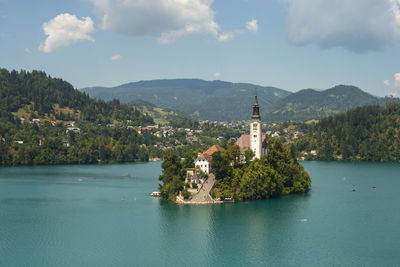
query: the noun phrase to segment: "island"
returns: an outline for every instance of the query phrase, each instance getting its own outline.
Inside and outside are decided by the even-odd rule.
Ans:
[[[311,187],[311,180],[309,175],[297,161],[295,155],[278,139],[270,139],[261,133],[261,121],[258,102],[256,95],[253,107],[253,112],[250,123],[250,134],[243,135],[234,143],[227,143],[220,146],[216,144],[203,153],[196,151],[198,155],[189,155],[182,161],[178,154],[166,155],[162,164],[163,172],[158,179],[163,183],[159,185],[161,198],[185,204],[207,204],[237,201],[275,198],[296,193],[304,193],[309,191]]]

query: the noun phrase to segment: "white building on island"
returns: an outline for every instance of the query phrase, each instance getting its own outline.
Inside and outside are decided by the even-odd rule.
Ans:
[[[223,151],[224,149],[218,145],[213,145],[215,146],[210,147],[207,151],[203,153],[199,153],[194,163],[195,163],[195,167],[197,167],[199,168],[203,171],[208,174],[211,172],[211,166],[212,156],[215,152],[219,151]]]

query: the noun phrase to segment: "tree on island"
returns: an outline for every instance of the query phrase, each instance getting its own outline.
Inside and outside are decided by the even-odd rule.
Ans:
[[[252,160],[255,154],[250,150],[241,151],[237,145],[229,144],[224,151],[218,151],[213,154],[213,158],[211,163],[212,171],[216,178],[213,190],[211,192],[213,197],[222,199],[247,200],[265,199],[282,196],[294,193],[303,193],[309,190],[311,186],[311,181],[309,175],[297,161],[293,155],[279,139],[274,139],[269,141],[268,154],[261,159]],[[186,171],[186,166],[191,166],[188,161],[181,162],[180,158],[176,155],[167,155],[162,165],[163,169],[163,173],[158,179],[164,183],[160,187],[161,197],[168,200],[175,201],[177,195],[181,193],[184,198],[190,197],[185,187],[184,182]]]
[[[310,177],[292,155],[292,154],[279,139],[275,139],[269,142],[268,151],[267,155],[261,159],[249,160],[254,155],[251,150],[246,150],[245,160],[236,163],[231,159],[236,157],[231,152],[237,150],[232,146],[213,157],[212,168],[217,180],[212,193],[216,198],[232,198],[236,200],[242,200],[265,199],[287,195],[293,193],[298,193],[307,192],[311,185]]]
[[[170,155],[165,156],[164,161],[162,164],[163,171],[161,176],[158,179],[164,183],[159,185],[161,197],[168,200],[175,201],[176,197],[184,188],[184,183],[186,172],[186,170],[178,155],[172,154],[168,154]]]

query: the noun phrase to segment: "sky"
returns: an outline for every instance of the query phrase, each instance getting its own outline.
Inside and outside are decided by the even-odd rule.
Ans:
[[[339,84],[354,85],[376,96],[400,95],[400,0],[66,0],[0,0],[0,67],[8,69],[42,70],[54,77],[58,77],[68,81],[76,88],[95,86],[116,86],[124,83],[142,80],[184,78],[198,78],[208,80],[221,80],[233,82],[246,82],[293,91],[309,88],[323,90]]]

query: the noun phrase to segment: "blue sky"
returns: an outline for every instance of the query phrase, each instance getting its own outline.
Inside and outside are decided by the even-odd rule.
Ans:
[[[132,81],[168,78],[199,78],[209,80],[217,79],[235,82],[247,82],[294,91],[306,88],[326,89],[338,84],[351,84],[375,95],[382,96],[392,93],[400,95],[400,0],[190,0],[80,0],[56,1],[0,0],[0,67],[10,69],[43,70],[54,77],[60,77],[70,82],[77,88],[99,85],[113,86]]]

